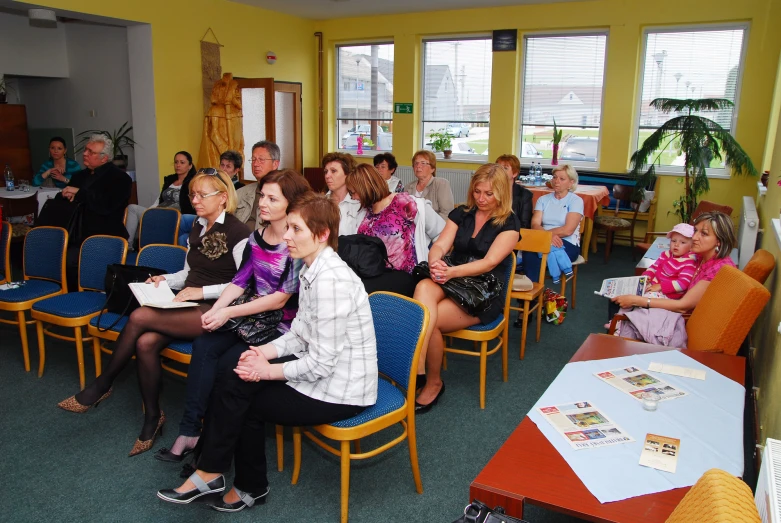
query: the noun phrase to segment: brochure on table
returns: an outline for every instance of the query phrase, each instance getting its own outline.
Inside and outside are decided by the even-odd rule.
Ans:
[[[574,403],[542,407],[538,409],[545,418],[575,450],[592,449],[604,446],[631,442],[635,440],[612,421],[591,402],[587,401],[579,401]]]
[[[597,372],[595,376],[619,390],[629,395],[638,401],[642,401],[642,394],[646,392],[654,392],[660,395],[659,401],[664,401],[684,397],[687,393],[670,385],[661,379],[644,370],[634,366],[629,367]]]
[[[675,473],[678,460],[678,455],[680,451],[680,439],[667,437],[654,434],[647,434],[644,440],[644,445],[639,462],[640,465],[671,473]]]
[[[743,475],[743,427],[744,387],[676,350],[649,354],[567,364],[527,415],[562,456],[591,493],[602,503],[614,501],[693,485],[706,470],[717,467],[737,476]],[[565,405],[580,402],[585,399],[595,405],[615,423],[636,440],[625,444],[575,450],[537,409],[553,405]],[[666,375],[663,380],[678,390],[684,390],[689,394],[673,401],[660,402],[656,411],[644,411],[641,403],[597,378],[594,374],[608,369],[629,368],[647,369],[651,362],[707,371],[707,378],[702,380]],[[686,450],[679,456],[675,474],[643,466],[639,462],[647,433],[681,440]]]

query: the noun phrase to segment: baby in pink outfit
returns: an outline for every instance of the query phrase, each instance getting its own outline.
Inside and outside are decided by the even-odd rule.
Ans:
[[[649,276],[649,285],[646,289],[646,293],[661,293],[665,297],[671,299],[680,299],[689,287],[696,271],[696,256],[690,252],[694,230],[693,226],[685,223],[679,223],[667,235],[670,240],[670,249],[662,253],[660,257],[642,275]]]

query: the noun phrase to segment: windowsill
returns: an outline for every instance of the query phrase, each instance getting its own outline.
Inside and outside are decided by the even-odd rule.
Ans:
[[[757,184],[759,196],[761,197],[765,196],[768,190],[768,188],[763,185],[761,181],[760,180]]]
[[[773,218],[771,222],[779,248],[781,248],[781,220],[777,218]]]

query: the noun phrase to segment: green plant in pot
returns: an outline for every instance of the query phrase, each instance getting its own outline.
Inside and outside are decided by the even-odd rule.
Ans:
[[[636,180],[635,198],[642,198],[645,187],[651,186],[655,180],[655,165],[659,163],[662,154],[671,143],[684,155],[684,176],[678,180],[684,185],[684,194],[677,200],[673,202],[673,210],[685,224],[689,222],[701,196],[710,190],[706,171],[712,160],[724,160],[728,168],[739,175],[758,175],[757,171],[748,155],[730,133],[715,121],[696,113],[729,109],[734,105],[729,99],[679,99],[657,98],[650,103],[651,107],[665,113],[676,113],[677,115],[668,120],[646,139],[638,150],[632,155],[630,176]]]
[[[437,131],[430,133],[430,139],[429,144],[435,152],[442,152],[445,159],[451,158],[452,152],[452,140],[450,135],[442,128]]]
[[[127,121],[119,128],[111,132],[104,130],[87,130],[76,135],[80,138],[76,146],[76,150],[82,150],[88,142],[91,136],[97,134],[102,134],[111,140],[113,144],[113,163],[123,169],[127,168],[128,158],[123,149],[133,149],[136,143],[130,135],[133,128]]]

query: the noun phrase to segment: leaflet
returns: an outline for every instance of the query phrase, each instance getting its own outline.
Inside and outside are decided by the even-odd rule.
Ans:
[[[628,367],[626,368],[594,373],[599,379],[628,394],[638,401],[642,401],[642,394],[645,392],[656,392],[660,397],[660,401],[664,401],[681,397],[689,394],[682,390],[676,388],[659,379],[647,372],[636,367]]]
[[[706,371],[703,369],[695,369],[679,366],[652,362],[649,365],[649,370],[651,371],[673,375],[701,380],[706,380]]]
[[[636,276],[632,277],[610,278],[603,280],[600,290],[595,292],[595,294],[611,298],[624,295],[633,295],[642,296],[645,290],[648,280],[648,276]]]
[[[675,473],[677,464],[680,447],[680,439],[672,438],[648,433],[650,434],[646,434],[643,450],[638,464],[671,473]]]
[[[589,401],[583,401],[574,403],[538,408],[543,417],[567,440],[573,449],[577,450],[595,448],[636,441]]]
[[[199,304],[192,302],[173,302],[175,296],[166,281],[160,281],[157,287],[152,283],[129,283],[128,286],[138,301],[141,306],[146,306],[165,309],[195,307]]]

